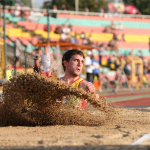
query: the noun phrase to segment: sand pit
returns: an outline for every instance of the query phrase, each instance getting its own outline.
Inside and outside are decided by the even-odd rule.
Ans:
[[[104,99],[97,100],[94,96],[90,94],[86,94],[84,91],[73,88],[67,85],[63,85],[58,83],[58,81],[51,80],[37,74],[30,74],[24,75],[12,79],[10,84],[9,83],[4,86],[4,104],[1,105],[0,110],[0,134],[0,147],[11,146],[25,146],[48,146],[83,145],[129,145],[133,142],[137,140],[145,134],[150,133],[150,128],[149,130],[150,122],[150,109],[131,109],[113,108],[109,107]],[[64,109],[62,103],[56,104],[56,99],[63,100],[64,96],[70,94],[75,96],[86,99],[95,110],[96,111],[82,111],[78,110]],[[143,143],[148,145],[150,142],[150,140]]]
[[[150,113],[150,109],[145,109],[143,110],[129,110],[126,112],[122,113],[123,117],[122,121],[118,122],[112,122],[111,124],[104,126],[95,126],[91,127],[87,126],[77,126],[73,125],[65,126],[61,125],[55,126],[44,126],[38,127],[40,126],[32,127],[11,127],[13,126],[5,127],[1,127],[0,130],[1,135],[0,138],[0,146],[35,146],[74,146],[93,145],[129,145],[133,142],[137,140],[142,136],[145,134],[150,133],[150,118],[149,120]],[[145,142],[141,145],[149,145],[150,141],[150,140]]]

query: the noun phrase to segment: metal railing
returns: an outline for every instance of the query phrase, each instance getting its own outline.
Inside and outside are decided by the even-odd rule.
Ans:
[[[110,18],[113,17],[119,18],[117,17],[126,18],[139,18],[146,19],[150,19],[150,15],[141,15],[135,14],[137,15],[129,14],[119,14],[107,13],[91,12],[76,11],[72,11],[66,10],[68,11],[61,10],[57,10],[58,15],[59,14],[63,14],[78,15],[84,15],[91,16],[95,16],[106,17],[104,18],[108,17]],[[47,9],[30,8],[29,8],[24,7],[20,9],[25,10],[31,11],[32,10],[41,12],[46,13],[47,11]],[[6,9],[15,9],[15,6],[6,6]],[[54,12],[52,11],[54,10],[50,9],[50,13]],[[1,5],[0,7],[2,7]]]

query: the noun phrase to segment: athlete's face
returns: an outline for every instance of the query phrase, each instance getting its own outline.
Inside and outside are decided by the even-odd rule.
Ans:
[[[64,62],[65,68],[66,66],[66,71],[68,71],[68,73],[69,73],[73,76],[79,76],[83,67],[84,58],[81,56],[77,54],[75,55],[74,55],[70,58],[69,62],[65,61]]]

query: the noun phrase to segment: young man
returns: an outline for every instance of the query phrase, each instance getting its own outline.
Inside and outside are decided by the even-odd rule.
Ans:
[[[61,83],[66,82],[70,85],[72,85],[79,88],[83,88],[86,92],[90,92],[91,94],[95,94],[95,88],[93,84],[92,83],[85,80],[79,77],[80,74],[83,67],[84,59],[85,57],[83,53],[79,50],[73,50],[75,49],[71,50],[70,50],[66,52],[63,56],[62,61],[63,68],[65,73],[64,77],[63,77],[59,79],[63,82]],[[86,105],[86,101],[84,100],[79,101],[82,103],[81,109],[84,110]],[[97,95],[96,95],[97,97],[99,96]]]

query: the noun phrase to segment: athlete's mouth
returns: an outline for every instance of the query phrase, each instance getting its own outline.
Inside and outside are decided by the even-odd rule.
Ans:
[[[81,69],[77,69],[78,73],[80,70]]]

